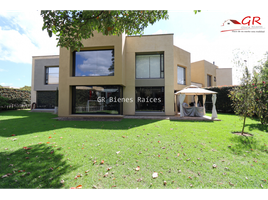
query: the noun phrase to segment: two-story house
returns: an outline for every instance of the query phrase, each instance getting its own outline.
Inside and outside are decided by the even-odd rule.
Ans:
[[[59,97],[58,114],[60,117],[101,116],[144,115],[175,115],[175,100],[174,93],[191,84],[191,72],[190,53],[173,45],[173,34],[130,36],[123,34],[119,36],[107,36],[97,33],[91,38],[82,41],[84,46],[79,52],[64,48],[60,48],[60,52],[59,56],[43,56],[33,57],[32,74],[32,103],[36,103],[36,108],[53,108],[55,104],[56,91],[57,87],[59,91]]]

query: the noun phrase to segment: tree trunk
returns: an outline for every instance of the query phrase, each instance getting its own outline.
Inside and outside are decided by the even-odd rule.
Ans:
[[[246,118],[246,116],[244,116],[244,119],[242,131],[242,135],[244,135],[244,130]]]

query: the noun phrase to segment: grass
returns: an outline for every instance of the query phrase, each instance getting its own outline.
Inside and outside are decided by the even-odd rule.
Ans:
[[[84,188],[111,188],[115,189],[132,188],[192,188],[196,189],[205,188],[264,188],[268,188],[267,180],[268,160],[267,149],[268,139],[267,126],[261,125],[259,121],[247,118],[245,131],[253,134],[253,137],[245,137],[232,134],[231,132],[240,131],[242,127],[242,123],[236,115],[217,114],[222,121],[208,122],[125,119],[121,121],[58,121],[52,118],[57,116],[49,113],[31,113],[26,110],[19,111],[8,111],[0,113],[0,177],[10,173],[11,175],[0,179],[0,188],[70,188],[80,185]],[[159,176],[153,180],[152,176],[155,171]],[[139,165],[140,171],[135,170]],[[63,185],[60,180],[64,180]],[[217,167],[213,168],[214,163]]]

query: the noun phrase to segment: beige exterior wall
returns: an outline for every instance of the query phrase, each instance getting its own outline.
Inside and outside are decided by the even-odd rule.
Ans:
[[[201,60],[193,63],[191,63],[191,80],[192,82],[202,84],[202,87],[207,87],[207,75],[209,75],[213,78],[211,80],[212,86],[232,85],[232,68],[217,68],[219,67],[205,60]],[[216,81],[214,81],[214,77],[216,77]]]
[[[166,34],[164,35],[136,36],[131,36],[126,38],[126,86],[124,89],[123,93],[126,98],[134,97],[134,101],[132,104],[128,103],[124,103],[123,111],[125,115],[135,115],[135,87],[137,82],[137,86],[141,86],[142,83],[144,87],[145,86],[162,86],[164,80],[165,92],[165,115],[174,115],[174,86],[173,69],[174,64],[173,59],[174,55],[173,50],[173,34]],[[146,79],[136,80],[135,77],[135,57],[136,53],[143,53],[146,52],[164,52],[164,79],[152,80],[144,80]]]
[[[60,67],[59,74],[59,104],[58,115],[62,117],[75,116],[80,116],[78,115],[72,115],[72,86],[81,85],[119,85],[123,87],[123,98],[133,98],[134,102],[132,103],[123,102],[123,115],[135,115],[135,86],[165,86],[165,115],[174,115],[174,91],[183,89],[185,85],[177,85],[177,65],[182,66],[186,68],[186,86],[191,84],[191,76],[190,53],[183,50],[173,45],[173,34],[142,36],[125,36],[124,34],[119,36],[104,36],[101,34],[94,34],[96,35],[92,38],[82,41],[84,48],[80,50],[88,50],[114,48],[114,61],[115,69],[114,76],[98,77],[72,77],[73,59],[73,53],[65,48],[61,48],[59,62]],[[147,52],[164,52],[164,78],[160,79],[136,79],[135,74],[135,63],[136,53],[144,53]]]
[[[191,81],[193,82],[202,84],[202,87],[207,87],[207,75],[210,75],[211,77],[211,86],[216,86],[216,82],[214,81],[214,77],[216,77],[216,69],[219,67],[205,60],[200,60],[202,61],[196,61],[198,62],[191,63]]]
[[[71,116],[72,99],[72,95],[71,86],[80,85],[118,85],[125,86],[125,80],[123,72],[125,71],[124,67],[124,60],[123,56],[125,41],[125,35],[117,36],[104,36],[100,33],[96,33],[92,38],[86,40],[82,40],[84,47],[80,50],[88,50],[114,48],[114,63],[115,67],[114,76],[92,77],[72,77],[73,58],[73,54],[70,49],[62,48],[60,50],[60,67],[59,74],[60,72],[59,81],[59,105],[58,116]]]
[[[219,86],[228,85],[232,85],[232,68],[219,68],[217,69],[216,70],[216,75],[217,79],[216,82],[217,84],[215,85]]]

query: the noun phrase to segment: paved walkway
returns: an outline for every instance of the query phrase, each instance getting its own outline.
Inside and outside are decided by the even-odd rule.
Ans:
[[[180,117],[179,115],[173,116],[140,116],[134,115],[136,116],[124,116],[124,118],[131,119],[148,119],[165,120],[180,120],[201,121],[220,121],[222,120],[215,118],[217,119],[212,119],[212,118],[208,116],[198,117]]]

